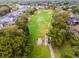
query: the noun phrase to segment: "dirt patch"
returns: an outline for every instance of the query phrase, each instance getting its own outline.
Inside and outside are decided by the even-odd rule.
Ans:
[[[40,47],[43,43],[43,41],[41,37],[39,37],[37,41],[37,43]]]

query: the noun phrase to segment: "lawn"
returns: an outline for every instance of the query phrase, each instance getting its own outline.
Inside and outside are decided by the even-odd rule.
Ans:
[[[50,58],[51,57],[50,52],[48,46],[43,45],[39,46],[37,45],[37,41],[38,37],[44,37],[48,31],[49,30],[49,26],[51,21],[52,15],[52,10],[40,10],[36,11],[34,15],[28,20],[30,20],[29,23],[29,27],[31,39],[33,40],[34,44],[34,49],[32,53],[32,57],[39,58]]]

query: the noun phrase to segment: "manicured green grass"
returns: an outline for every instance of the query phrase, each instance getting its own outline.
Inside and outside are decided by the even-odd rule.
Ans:
[[[33,39],[34,45],[34,49],[32,53],[32,57],[39,58],[50,58],[51,56],[50,57],[50,52],[48,48],[48,46],[43,46],[45,45],[39,46],[37,45],[37,41],[38,37],[44,37],[47,32],[48,32],[50,23],[51,21],[52,15],[52,11],[50,10],[40,10],[36,11],[36,13],[30,18],[29,25],[30,34],[32,41]]]
[[[32,57],[35,58],[50,58],[51,57],[50,52],[48,47],[43,45],[44,46],[38,46],[36,44],[32,53]]]
[[[30,18],[29,25],[30,32],[34,39],[34,36],[36,38],[37,36],[37,38],[41,36],[43,36],[47,33],[45,32],[48,32],[49,28],[49,23],[50,25],[52,14],[51,16],[52,12],[51,10],[40,10],[38,11]]]

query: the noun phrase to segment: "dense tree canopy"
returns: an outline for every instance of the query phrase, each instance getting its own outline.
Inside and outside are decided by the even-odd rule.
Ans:
[[[58,48],[61,52],[61,57],[68,57],[66,58],[71,57],[76,57],[75,52],[77,55],[77,57],[79,57],[78,54],[78,52],[77,54],[73,49],[75,48],[72,46],[79,46],[79,37],[71,30],[70,29],[70,28],[65,19],[66,18],[62,16],[64,15],[59,16],[61,15],[58,16],[56,13],[55,16],[54,15],[51,21],[53,21],[51,23],[51,27],[49,33],[49,37],[51,37],[51,39],[49,39],[52,46],[53,47],[58,47]],[[77,49],[77,51],[78,51],[78,50]]]
[[[16,25],[11,25],[5,28],[0,30],[0,57],[2,57],[7,58],[5,57],[9,58],[7,57],[12,58],[17,58],[20,57],[18,58],[25,57],[30,57],[31,52],[33,48],[32,42],[29,38],[29,31],[28,27],[27,20],[25,17],[25,15],[21,15],[18,19],[16,23]]]
[[[6,6],[1,6],[0,9],[0,16],[2,16],[8,13],[9,11],[10,13],[10,8]]]

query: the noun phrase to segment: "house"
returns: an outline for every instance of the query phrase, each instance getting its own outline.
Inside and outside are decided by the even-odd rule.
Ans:
[[[74,25],[79,24],[79,18],[70,18],[67,22],[69,23],[67,24]]]

